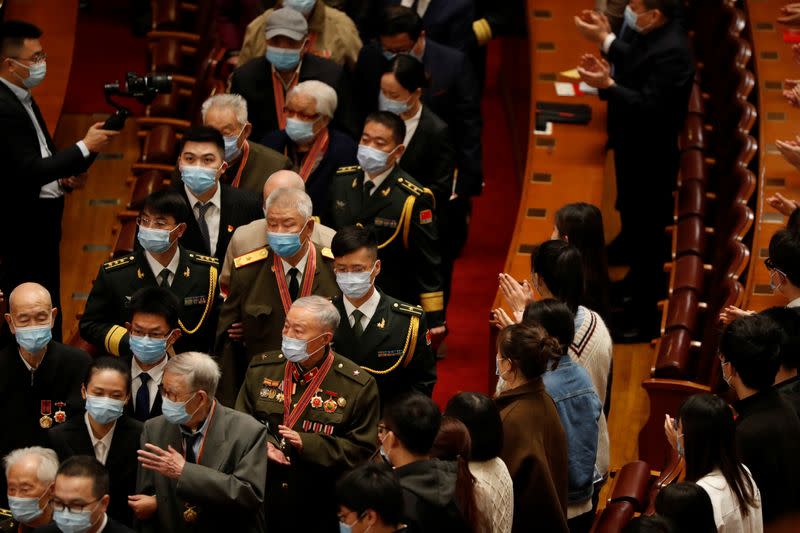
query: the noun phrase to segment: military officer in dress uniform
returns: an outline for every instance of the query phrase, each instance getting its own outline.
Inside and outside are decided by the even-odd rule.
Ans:
[[[368,458],[374,452],[379,418],[379,395],[377,386],[370,374],[346,358],[334,352],[330,345],[340,319],[338,310],[327,300],[317,295],[296,300],[286,317],[280,351],[261,354],[253,358],[236,403],[236,409],[249,413],[268,427],[268,454],[269,466],[267,508],[267,522],[273,531],[292,531],[337,532],[338,528],[335,482],[345,472]],[[313,512],[309,512],[310,501],[314,501]]]
[[[81,350],[52,340],[52,330],[57,309],[53,308],[49,292],[41,285],[34,283],[23,283],[13,290],[9,298],[9,312],[4,316],[17,342],[0,350],[0,420],[4,424],[0,434],[0,458],[15,449],[47,443],[47,430],[65,422],[75,416],[83,416],[84,402],[81,396],[81,386],[91,361],[89,355]],[[0,476],[0,507],[5,506],[6,490],[4,476]]]
[[[359,166],[341,168],[333,180],[331,191],[332,204],[330,209],[332,226],[337,230],[346,226],[361,225],[374,231],[378,241],[378,255],[384,265],[376,283],[381,290],[403,301],[421,305],[426,312],[433,336],[445,333],[441,246],[433,202],[433,193],[421,185],[396,165],[404,150],[405,124],[396,114],[381,111],[370,114],[367,118],[358,150]]]
[[[192,351],[209,352],[212,346],[219,307],[218,270],[218,259],[189,251],[179,245],[179,240],[186,228],[186,221],[191,215],[182,197],[176,191],[162,190],[153,193],[146,198],[138,223],[138,241],[142,248],[129,255],[104,263],[99,270],[79,325],[82,338],[110,355],[132,357],[129,341],[129,333],[124,325],[131,320],[129,306],[132,295],[141,288],[158,286],[167,288],[178,298],[182,305],[179,322],[181,335],[174,345],[175,352]]]
[[[430,346],[430,336],[423,309],[397,300],[377,290],[374,283],[382,268],[382,263],[378,258],[377,242],[369,229],[350,226],[340,230],[333,239],[334,271],[343,296],[333,301],[342,317],[334,338],[335,349],[373,375],[378,385],[382,407],[400,393],[415,391],[431,396],[436,380],[436,362]]]
[[[312,217],[312,203],[310,197],[302,190],[282,188],[272,192],[266,204],[267,245],[235,258],[227,297],[220,314],[214,353],[219,357],[223,375],[217,396],[224,405],[233,406],[250,360],[254,355],[279,349],[281,345],[281,332],[287,312],[297,298],[314,294],[330,298],[340,293],[332,270],[332,254],[329,248],[318,248],[310,239],[315,223]]]

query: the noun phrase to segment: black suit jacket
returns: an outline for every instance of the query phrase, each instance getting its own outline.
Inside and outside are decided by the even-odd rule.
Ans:
[[[306,182],[306,191],[312,199],[315,215],[320,217],[324,221],[328,220],[329,195],[330,185],[338,169],[342,167],[357,165],[357,144],[349,136],[329,127],[329,143],[327,151],[317,168],[311,173]],[[262,141],[262,144],[282,153],[286,153],[296,166],[300,166],[293,144],[283,129],[269,133]]]
[[[458,172],[457,192],[461,195],[480,195],[483,181],[481,143],[482,121],[481,117],[479,88],[471,65],[463,52],[440,44],[426,37],[423,61],[426,72],[430,77],[430,87],[423,92],[422,101],[449,126],[457,152],[456,157]],[[362,122],[368,113],[378,109],[378,96],[380,89],[380,80],[388,65],[379,43],[372,43],[362,48],[356,69],[355,89],[362,114]]]
[[[137,452],[143,427],[142,423],[124,414],[117,420],[105,465],[110,477],[110,502],[107,511],[109,516],[129,526],[133,524],[133,513],[128,504],[128,495],[136,494],[136,479],[138,463]],[[90,436],[83,416],[76,416],[48,433],[49,445],[58,455],[61,462],[75,455],[95,456]]]
[[[127,526],[112,519],[109,515],[107,524],[102,533],[134,533],[134,530]],[[35,529],[33,533],[62,533],[55,523]]]
[[[467,47],[474,39],[472,25],[475,13],[473,0],[431,0],[423,16],[423,27],[427,36],[439,43],[467,52]],[[386,6],[396,6],[401,4],[401,0],[383,0]]]
[[[423,105],[418,126],[407,147],[400,161],[400,167],[422,184],[433,191],[437,202],[437,207],[445,205],[452,193],[452,183],[455,164],[455,149],[446,124],[432,111],[428,107]]]
[[[221,196],[220,222],[216,248],[214,256],[218,259],[220,265],[224,262],[225,254],[232,235],[236,228],[250,223],[255,220],[264,218],[261,199],[259,195],[249,190],[237,189],[220,182]],[[186,231],[180,240],[183,247],[211,256],[210,251],[203,238],[191,204],[182,181],[178,180],[174,186],[184,199],[192,212],[192,216],[188,222]]]
[[[275,106],[271,66],[264,56],[252,60],[236,69],[232,74],[230,92],[242,95],[248,103],[248,117],[253,127],[251,134],[251,139],[260,139],[269,132],[279,129]],[[347,75],[343,67],[330,60],[307,53],[303,58],[299,73],[299,82],[310,80],[317,80],[325,83],[336,90],[338,102],[333,121],[334,126],[355,137],[360,136],[361,126],[355,122],[350,104],[352,96]]]

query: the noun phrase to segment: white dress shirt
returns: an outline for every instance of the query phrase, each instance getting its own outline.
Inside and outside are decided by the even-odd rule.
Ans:
[[[373,181],[374,187],[369,191],[370,197],[377,191],[388,176],[394,169],[396,165],[392,165],[386,170],[379,174],[374,178],[370,179],[365,172],[365,184],[367,180]]]
[[[373,289],[373,293],[367,301],[357,308],[350,302],[348,298],[342,297],[350,326],[353,327],[355,323],[353,312],[357,309],[362,312],[361,322],[362,330],[366,330],[367,326],[371,320],[375,313],[380,300],[380,293],[376,290]]]
[[[28,89],[19,87],[0,77],[0,81],[4,83],[17,97],[20,101],[28,114],[34,126],[38,140],[42,158],[53,156],[47,145],[46,137],[37,120],[32,105],[32,96]],[[58,184],[57,179],[44,185],[40,190],[39,198],[57,198],[63,196],[64,192]],[[89,158],[90,152],[82,140],[76,143],[81,152],[85,158]]]
[[[423,17],[429,6],[432,0],[419,0],[417,7],[417,12],[420,17]],[[411,8],[415,0],[401,0],[401,6]]]
[[[421,103],[417,111],[410,119],[404,120],[406,127],[406,134],[404,140],[404,146],[408,147],[418,127],[423,105]]]
[[[169,264],[165,267],[152,256],[150,252],[145,251],[145,256],[149,265],[158,284],[162,284],[159,276],[164,268],[165,268],[169,271],[168,280],[169,285],[171,286],[176,274],[180,259],[180,249],[178,248]]]
[[[95,455],[97,460],[105,466],[111,444],[116,424],[115,420],[111,428],[105,436],[100,439],[98,439],[94,436],[89,419],[88,411],[84,416],[85,421]]]
[[[755,505],[749,507],[747,516],[743,515],[742,510],[736,497],[720,470],[716,469],[695,482],[707,492],[711,501],[715,523],[718,531],[726,533],[759,533],[763,532],[761,497],[760,492],[748,469],[744,467],[748,477],[754,489],[754,494]]]
[[[787,304],[786,308],[795,308],[800,307],[800,297],[798,297]]]
[[[306,252],[301,258],[296,265],[292,265],[285,260],[286,259],[281,258],[282,265],[284,270],[287,286],[291,281],[291,276],[289,273],[290,268],[296,268],[299,272],[296,277],[299,285],[302,281],[307,262],[308,255]]]
[[[217,183],[215,193],[209,201],[212,205],[205,213],[205,218],[209,233],[210,255],[215,255],[217,246],[220,223],[221,207],[221,185]],[[196,204],[200,201],[185,184],[184,186],[185,190],[191,206],[195,219],[199,221],[200,212]]]
[[[162,381],[164,369],[168,361],[167,355],[154,367],[146,371],[142,370],[136,358],[132,357],[131,374],[131,397],[134,398],[134,405],[137,394],[142,382],[139,376],[145,372],[151,377],[147,384],[150,399],[149,408],[152,409]]]

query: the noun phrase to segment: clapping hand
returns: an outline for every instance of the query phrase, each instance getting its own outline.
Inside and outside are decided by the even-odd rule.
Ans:
[[[593,10],[583,10],[580,14],[574,17],[575,24],[579,32],[589,41],[597,43],[602,43],[611,32],[610,24],[606,15]]]
[[[606,89],[615,83],[610,74],[611,66],[605,59],[600,59],[591,54],[584,54],[581,58],[579,65],[577,69],[582,81],[593,88],[600,89]]]
[[[722,324],[726,325],[732,322],[738,318],[751,315],[754,312],[743,310],[735,306],[727,306],[720,312],[719,320]]]
[[[786,161],[799,170],[800,170],[800,137],[796,137],[796,139],[785,141],[777,140],[775,144],[777,148]]]
[[[800,85],[798,85],[797,80],[785,80],[784,84],[787,88],[783,91],[783,95],[787,100],[793,107],[800,107]]]
[[[145,446],[148,451],[142,450],[138,450],[138,459],[142,467],[147,470],[157,472],[170,479],[179,479],[186,461],[182,454],[169,445],[167,451],[157,446],[146,442]]]
[[[780,15],[777,19],[777,22],[789,26],[796,26],[800,25],[800,3],[791,3],[784,6],[780,9]]]
[[[795,210],[800,207],[796,201],[788,199],[779,193],[776,193],[767,198],[767,203],[772,207],[785,216],[789,216]]]
[[[677,443],[678,433],[677,429],[675,425],[675,419],[671,417],[667,414],[665,414],[664,430],[666,438],[673,449],[677,451]]]

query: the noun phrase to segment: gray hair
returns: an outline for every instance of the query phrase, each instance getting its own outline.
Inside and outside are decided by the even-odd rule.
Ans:
[[[314,314],[322,326],[332,332],[337,329],[340,321],[340,315],[337,309],[328,299],[313,294],[312,296],[302,297],[295,300],[292,306],[308,310]]]
[[[192,391],[203,390],[212,398],[215,396],[221,373],[218,365],[215,360],[206,354],[198,352],[186,352],[177,355],[171,358],[164,367],[164,373],[168,372],[183,376],[185,377],[187,385]]]
[[[334,89],[330,86],[318,80],[309,80],[299,83],[286,94],[286,103],[295,95],[301,95],[310,97],[315,100],[317,113],[333,119],[338,103],[338,98]]]
[[[297,189],[279,188],[270,194],[265,203],[265,213],[269,214],[269,210],[273,207],[288,209],[295,209],[306,219],[311,218],[313,211],[313,206],[312,201],[306,192]]]
[[[31,446],[14,450],[4,457],[5,474],[7,479],[11,468],[30,454],[39,457],[39,464],[37,470],[37,477],[41,482],[50,484],[55,480],[59,465],[58,457],[55,451],[51,449],[38,446]]]
[[[246,100],[241,96],[237,94],[217,94],[206,99],[201,106],[202,121],[205,122],[208,111],[213,107],[226,107],[231,108],[234,112],[237,120],[242,127],[248,122],[248,110]]]

